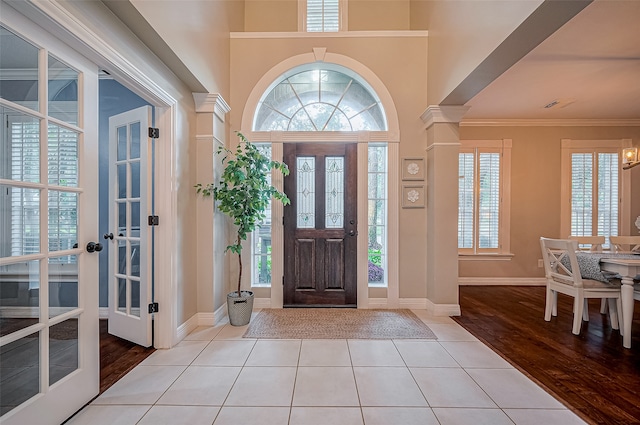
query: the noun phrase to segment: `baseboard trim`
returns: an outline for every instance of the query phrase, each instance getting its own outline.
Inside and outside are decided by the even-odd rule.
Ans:
[[[428,302],[427,298],[400,298],[398,301],[398,307],[404,309],[413,309],[422,310],[427,308]]]
[[[176,334],[176,343],[181,341],[189,334],[198,327],[199,323],[199,315],[203,313],[196,313],[190,318],[182,324],[177,327]]]
[[[533,277],[527,278],[494,277],[493,277],[459,277],[458,282],[460,286],[546,286],[546,281],[544,277],[537,278]]]
[[[108,307],[99,307],[99,319],[108,319],[109,313]]]
[[[219,323],[221,323],[228,315],[227,306],[226,302],[219,307],[219,308],[215,310],[212,325]]]
[[[368,302],[368,306],[367,309],[388,309],[387,305],[388,301],[387,298],[369,298]]]
[[[426,309],[429,312],[434,316],[461,316],[461,311],[459,304],[435,304],[430,300],[426,299],[427,304]]]
[[[253,309],[264,309],[271,308],[271,299],[269,298],[254,298]]]

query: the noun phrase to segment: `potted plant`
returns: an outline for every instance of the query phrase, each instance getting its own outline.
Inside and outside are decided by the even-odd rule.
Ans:
[[[223,155],[222,162],[224,168],[219,182],[195,185],[197,193],[206,197],[213,196],[218,209],[232,219],[236,229],[234,242],[226,247],[225,252],[230,251],[236,254],[238,259],[239,271],[236,291],[231,292],[227,296],[228,313],[231,325],[239,326],[248,324],[251,317],[254,295],[252,291],[241,291],[241,285],[243,268],[242,261],[242,243],[260,224],[266,217],[265,213],[272,198],[280,201],[285,205],[290,203],[289,198],[271,184],[268,174],[271,170],[279,170],[286,176],[289,172],[287,165],[281,162],[273,161],[262,153],[254,144],[250,143],[242,133],[236,132],[241,141],[234,152],[222,146],[216,151],[216,155]]]

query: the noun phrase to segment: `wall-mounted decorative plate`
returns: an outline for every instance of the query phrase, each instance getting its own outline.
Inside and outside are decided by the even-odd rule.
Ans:
[[[425,180],[425,167],[423,158],[403,158],[402,163],[402,180]]]
[[[424,185],[403,185],[402,190],[402,208],[425,208],[425,192]]]

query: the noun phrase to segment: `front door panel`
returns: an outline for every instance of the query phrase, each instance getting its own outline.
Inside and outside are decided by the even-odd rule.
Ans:
[[[284,160],[291,172],[284,182],[285,191],[291,200],[291,206],[284,208],[285,234],[284,306],[355,306],[357,281],[356,255],[357,241],[356,235],[357,223],[357,144],[284,144]]]

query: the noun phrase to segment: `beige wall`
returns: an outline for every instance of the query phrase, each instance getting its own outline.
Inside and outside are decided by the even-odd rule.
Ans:
[[[539,242],[540,236],[555,237],[567,237],[560,234],[561,213],[560,209],[561,153],[561,139],[594,140],[631,138],[636,146],[640,140],[640,127],[469,127],[461,126],[460,136],[461,140],[488,139],[512,139],[511,196],[511,251],[515,256],[509,261],[459,261],[459,276],[464,277],[514,277],[518,278],[543,277],[543,269],[537,267],[537,261],[541,256]],[[633,169],[622,173],[632,173],[632,233],[637,231],[633,223],[640,212],[638,200],[640,196],[640,170]]]
[[[429,31],[429,100],[429,105],[438,104],[456,87],[540,4],[543,0],[513,1],[488,0],[484,1],[463,0],[459,1],[430,1],[425,5],[412,5],[417,10],[422,9],[428,20],[427,27]],[[416,25],[422,25],[422,19],[412,18]]]
[[[410,30],[410,0],[404,0],[384,1],[376,0],[353,0],[348,2],[348,31],[355,31],[384,30]]]
[[[351,0],[348,2],[347,21],[348,31],[396,30],[410,30],[410,0]],[[298,0],[246,0],[245,7],[244,31],[251,32],[293,32],[298,31]]]
[[[293,32],[298,31],[298,0],[245,0],[244,31],[251,32]]]
[[[205,87],[209,93],[220,93],[225,99],[229,97],[229,31],[243,31],[244,1],[189,1],[189,7],[185,7],[182,1],[142,0],[130,0],[133,4],[160,36]]]
[[[318,39],[310,37],[296,38],[249,39],[239,38],[231,40],[231,104],[230,123],[232,130],[240,129],[242,114],[251,91],[264,74],[281,62],[297,55],[311,53],[314,47],[325,47],[327,52],[347,56],[371,70],[384,84],[392,97],[398,112],[400,131],[400,157],[425,157],[426,137],[423,123],[419,118],[424,110],[426,102],[426,37],[358,37]],[[401,280],[400,297],[426,297],[426,255],[424,237],[426,226],[426,209],[400,209],[400,260]],[[397,67],[401,62],[405,66]]]

